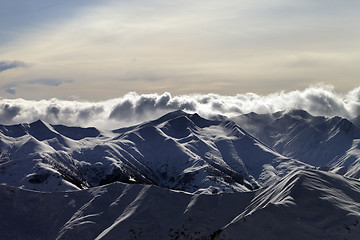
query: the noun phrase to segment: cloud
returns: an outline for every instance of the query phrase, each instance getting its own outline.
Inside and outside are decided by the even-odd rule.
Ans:
[[[4,59],[25,59],[35,65],[25,71],[20,71],[4,80],[9,82],[13,79],[32,79],[44,75],[75,79],[77,86],[64,93],[55,90],[44,93],[40,91],[29,91],[22,95],[37,98],[53,96],[62,97],[69,95],[77,95],[87,99],[100,99],[117,97],[131,91],[142,93],[169,91],[174,94],[215,92],[234,95],[239,91],[254,91],[266,94],[279,89],[291,90],[297,87],[305,88],[312,83],[325,80],[339,88],[348,90],[357,84],[360,74],[358,64],[360,57],[358,45],[360,34],[356,25],[360,20],[360,16],[356,11],[359,7],[360,1],[351,1],[344,4],[339,1],[328,1],[325,8],[320,1],[303,1],[297,0],[284,4],[285,0],[263,1],[171,1],[156,0],[144,1],[94,1],[89,5],[87,0],[79,3],[49,4],[42,0],[31,3],[25,0],[20,0],[25,6],[21,11],[14,2],[0,11],[0,20],[8,21],[8,28],[20,25],[15,31],[17,38],[5,45],[0,45],[0,51]],[[94,95],[94,90],[101,87],[101,91]],[[39,14],[38,9],[46,10]]]
[[[7,88],[5,91],[10,94],[15,95],[16,94],[16,90],[12,88]]]
[[[47,78],[43,78],[41,79],[33,79],[25,82],[25,83],[30,84],[36,84],[52,86],[59,86],[64,83],[72,83],[73,81],[74,80],[65,79],[61,79]]]
[[[4,72],[4,71],[17,68],[21,67],[25,67],[27,66],[24,62],[20,61],[9,61],[4,60],[0,61],[0,72]]]
[[[157,94],[147,94],[139,95],[133,92],[129,93],[122,97],[105,101],[94,102],[67,101],[55,99],[35,101],[20,99],[0,99],[0,120],[2,124],[10,124],[30,122],[40,119],[55,124],[61,124],[77,126],[93,126],[103,128],[112,129],[130,125],[154,119],[168,112],[180,109],[190,112],[196,112],[205,117],[217,114],[221,114],[230,117],[249,112],[266,113],[272,113],[278,111],[294,109],[303,109],[314,115],[335,116],[340,116],[348,118],[352,118],[360,115],[360,86],[346,93],[339,93],[330,85],[317,85],[305,89],[287,92],[278,92],[263,96],[252,93],[240,94],[229,96],[214,94],[190,95],[173,96],[169,93]]]
[[[0,121],[3,122],[11,122],[11,120],[20,113],[21,109],[19,106],[14,105],[12,106],[8,104],[0,104]]]
[[[5,89],[5,92],[10,93],[8,94],[16,95],[16,91],[15,88],[20,86],[29,85],[39,85],[52,86],[56,87],[59,86],[64,83],[72,83],[73,81],[74,80],[64,79],[47,78],[43,78],[41,79],[34,79],[26,81],[18,82],[13,82],[10,84],[0,86],[0,89]]]

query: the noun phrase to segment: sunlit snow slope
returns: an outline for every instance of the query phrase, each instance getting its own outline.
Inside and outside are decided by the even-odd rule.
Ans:
[[[261,114],[251,113],[232,118],[235,122],[248,132],[279,153],[290,158],[296,159],[304,163],[310,164],[314,166],[333,171],[344,175],[359,178],[360,174],[360,129],[350,121],[344,118],[338,117],[327,118],[320,116],[313,116],[302,110],[293,110],[289,111],[285,111],[272,114]]]
[[[210,193],[248,191],[270,183],[294,169],[300,167],[309,167],[309,165],[285,157],[269,148],[247,133],[232,121],[224,120],[207,120],[196,114],[190,114],[180,111],[176,111],[168,114],[156,120],[132,127],[110,131],[102,131],[92,128],[81,128],[61,126],[55,126],[39,121],[33,123],[10,126],[0,126],[1,167],[0,172],[0,181],[7,184],[33,190],[52,191],[82,189],[118,181],[126,183],[143,183],[190,192],[206,192]]]
[[[218,115],[208,119],[181,111],[171,112],[158,119],[134,126],[111,131],[49,124],[40,120],[32,123],[8,126],[0,124],[0,239],[222,239],[226,240],[249,239],[348,239],[359,240],[360,231],[360,129],[348,119],[337,117],[330,118],[313,116],[303,110],[292,110],[270,114],[251,113],[230,119]]]
[[[34,192],[4,185],[0,185],[0,235],[1,239],[175,239],[306,239],[310,240],[329,239],[358,239],[360,232],[360,181],[346,178],[333,173],[328,173],[317,170],[300,170],[291,173],[276,183],[267,188],[249,192],[210,194],[191,194],[148,185],[115,183],[86,190],[67,192],[56,192],[48,193]]]

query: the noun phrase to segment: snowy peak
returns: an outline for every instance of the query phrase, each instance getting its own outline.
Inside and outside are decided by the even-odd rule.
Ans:
[[[37,121],[32,123],[31,123],[25,127],[27,127],[27,132],[34,137],[40,141],[41,141],[53,138],[61,138],[60,134],[55,131],[51,125],[40,120]]]
[[[241,127],[281,154],[317,166],[329,166],[335,162],[345,154],[347,150],[351,148],[355,140],[360,137],[360,130],[348,120],[340,117],[327,118],[320,116],[313,116],[303,110],[292,110],[279,112],[272,114],[260,114],[252,113],[239,116],[232,119]]]
[[[189,134],[195,130],[196,126],[193,121],[192,121],[186,116],[180,116],[173,119],[167,121],[159,128],[167,135],[176,138],[183,138],[189,136]]]
[[[303,111],[295,110],[266,115],[251,113],[234,119],[212,120],[206,119],[196,114],[191,114],[181,111],[171,112],[158,119],[131,127],[115,130],[111,132],[100,131],[95,128],[83,128],[49,124],[39,121],[33,123],[10,126],[0,126],[0,130],[4,137],[0,138],[2,161],[6,169],[6,175],[0,175],[0,181],[38,190],[50,189],[77,189],[78,187],[97,186],[117,181],[128,183],[141,183],[152,184],[167,188],[192,192],[204,192],[208,193],[246,191],[269,185],[293,170],[299,168],[310,168],[319,167],[339,172],[343,171],[345,175],[356,176],[360,171],[360,159],[354,157],[360,145],[355,138],[358,129],[348,120],[337,117],[331,118],[315,117]],[[37,175],[48,177],[38,185],[28,180]],[[20,159],[15,161],[9,161],[5,159]]]
[[[293,109],[291,110],[282,112],[286,114],[283,115],[287,115],[293,117],[293,118],[308,119],[312,118],[313,116],[304,110],[298,109]]]
[[[23,124],[7,126],[5,125],[0,125],[0,132],[6,136],[15,138],[20,137],[26,135],[30,135],[34,137],[40,141],[58,136],[58,134],[51,126],[51,125],[44,122],[40,120],[38,120],[34,122],[29,124]]]
[[[360,177],[360,148],[359,129],[348,120],[339,117],[329,118],[313,116],[301,109],[271,114],[250,113],[229,120],[220,116],[208,119],[181,111],[172,112],[158,119],[134,126],[110,131],[100,131],[95,128],[70,127],[37,121],[33,123],[8,126],[0,125],[0,239],[115,239],[119,237],[126,239],[237,239],[290,239],[345,239],[358,240],[360,233],[360,182],[352,177]]]
[[[168,121],[172,119],[177,118],[181,116],[185,116],[189,114],[181,110],[177,110],[175,111],[170,112],[159,118],[155,120],[151,121],[152,123],[157,124],[164,123],[162,122]]]
[[[224,239],[230,239],[240,233],[244,238],[267,239],[272,236],[278,239],[339,239],[343,238],[356,240],[360,232],[360,215],[357,200],[360,196],[360,182],[356,180],[342,177],[336,174],[313,170],[302,170],[293,172],[272,186],[259,192],[244,212],[243,212],[228,225],[222,229],[221,236]],[[257,231],[258,227],[261,226],[261,231]]]
[[[162,122],[158,124],[158,126],[163,132],[172,137],[179,138],[183,138],[188,136],[195,131],[212,126],[217,126],[221,122],[217,121],[214,121],[208,120],[199,116],[198,114],[189,114],[182,112],[182,114],[171,119]],[[158,123],[158,121],[155,122]]]
[[[33,128],[34,130],[38,129],[40,130],[44,128],[47,128],[48,126],[48,124],[43,121],[39,119],[38,120],[33,122],[29,124],[30,128]]]
[[[19,124],[17,125],[0,125],[0,131],[4,136],[11,137],[15,138],[23,136],[27,134],[25,124]]]
[[[21,166],[26,165],[19,173],[10,178],[12,183],[21,184],[27,188],[41,190],[54,187],[50,182],[57,182],[55,189],[78,186],[96,186],[117,181],[128,183],[146,183],[168,188],[192,192],[205,192],[209,193],[243,191],[248,191],[273,181],[286,174],[293,167],[305,167],[302,163],[294,161],[288,163],[289,169],[283,169],[276,174],[272,174],[279,167],[283,168],[282,162],[288,159],[275,152],[244,131],[231,121],[218,121],[205,119],[196,114],[191,114],[180,111],[175,111],[153,121],[127,128],[118,129],[109,134],[103,134],[93,128],[79,128],[56,125],[53,126],[40,121],[21,127],[30,139],[9,138],[3,145],[9,158],[29,159],[25,162],[18,161],[15,166],[8,163],[8,172],[17,171]],[[26,176],[39,175],[48,177],[41,183],[48,183],[48,186],[30,183]],[[0,181],[11,181],[4,176],[0,176]],[[55,180],[60,176],[61,181]]]
[[[101,134],[99,130],[93,127],[86,128],[74,127],[70,127],[62,125],[52,125],[53,128],[59,133],[71,139],[76,140],[80,140],[86,138],[93,138],[101,136]]]
[[[69,138],[73,140],[80,140],[84,138],[91,137],[97,137],[102,135],[99,130],[93,127],[86,128],[76,127],[70,127],[62,125],[52,125],[41,120],[36,121],[29,124],[7,125],[0,125],[0,133],[8,137],[16,138],[21,137],[26,135],[30,135],[36,138],[37,140],[42,141],[53,138],[60,138],[62,134],[62,136]]]
[[[216,123],[219,123],[219,121],[214,121],[206,119],[200,116],[196,113],[193,114],[187,113],[181,110],[179,110],[172,112],[168,113],[161,117],[155,120],[134,126],[132,127],[123,128],[113,131],[118,133],[130,130],[135,128],[139,128],[144,127],[149,125],[154,126],[162,125],[169,122],[174,124],[174,128],[176,125],[183,126],[188,126],[192,125],[193,127],[197,126],[202,128]]]
[[[344,118],[338,117],[334,117],[328,120],[329,124],[329,128],[330,126],[331,128],[332,133],[337,132],[343,132],[343,133],[351,135],[354,138],[360,138],[360,130],[350,121]]]

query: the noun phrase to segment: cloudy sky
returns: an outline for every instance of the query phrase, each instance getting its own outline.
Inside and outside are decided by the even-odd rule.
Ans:
[[[174,95],[201,93],[215,93],[225,95],[252,92],[259,94],[267,94],[283,90],[287,91],[301,89],[320,82],[333,85],[339,91],[345,92],[357,87],[360,77],[360,0],[342,0],[292,0],[239,0],[219,1],[211,0],[187,1],[144,0],[102,1],[88,0],[66,1],[32,0],[1,0],[0,8],[0,98],[21,98],[35,100],[55,98],[68,100],[75,99],[94,101],[116,98],[133,91],[139,94],[169,92]]]
[[[252,111],[263,113],[295,108],[302,108],[314,114],[334,116],[354,117],[360,115],[360,1],[356,0],[257,0],[199,1],[179,0],[170,1],[160,0],[85,0],[69,1],[35,0],[0,0],[0,123],[30,122],[39,118],[49,122],[73,125],[116,127],[154,118],[171,110],[180,109],[208,114],[218,113],[230,116]]]

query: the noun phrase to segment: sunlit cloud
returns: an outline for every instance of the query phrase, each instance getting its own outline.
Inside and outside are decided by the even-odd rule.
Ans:
[[[337,92],[331,85],[317,85],[301,91],[278,92],[263,96],[252,93],[240,94],[229,96],[214,94],[206,94],[173,96],[167,92],[160,94],[137,94],[133,92],[127,94],[122,97],[105,101],[93,102],[67,101],[55,99],[35,101],[20,99],[0,99],[0,121],[4,124],[31,122],[40,119],[55,124],[90,126],[112,129],[152,120],[168,112],[180,109],[189,112],[196,112],[205,117],[210,117],[219,114],[230,117],[251,112],[262,113],[273,113],[279,111],[295,109],[303,109],[314,115],[333,116],[345,117],[350,119],[360,115],[360,87],[354,89],[345,94]]]

